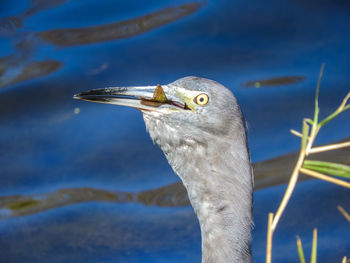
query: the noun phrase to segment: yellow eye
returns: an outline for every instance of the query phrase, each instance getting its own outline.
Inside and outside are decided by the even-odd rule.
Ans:
[[[203,93],[198,95],[194,98],[194,102],[199,105],[202,106],[206,105],[208,103],[209,99],[208,95]]]

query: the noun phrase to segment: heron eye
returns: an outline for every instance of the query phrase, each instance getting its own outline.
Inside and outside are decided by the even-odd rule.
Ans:
[[[209,100],[209,98],[207,94],[201,93],[203,94],[200,94],[194,98],[194,102],[199,105],[203,106],[207,104]]]

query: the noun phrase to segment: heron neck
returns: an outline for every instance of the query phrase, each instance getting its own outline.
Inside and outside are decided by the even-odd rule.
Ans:
[[[189,198],[197,216],[200,224],[202,240],[202,263],[240,262],[244,263],[251,262],[251,249],[250,245],[251,239],[252,211],[252,171],[245,141],[241,140],[237,142],[224,145],[220,148],[220,152],[209,152],[205,149],[212,149],[212,147],[196,145],[194,150],[187,152],[183,152],[184,147],[180,147],[167,154],[169,161],[182,180],[187,190]],[[179,160],[179,156],[183,156],[182,160]],[[234,152],[240,152],[235,156]]]
[[[202,240],[202,263],[226,263],[230,262],[241,263],[248,263],[252,261],[250,248],[252,219],[252,199],[253,185],[252,172],[243,122],[239,123],[235,122],[233,128],[219,135],[211,131],[195,133],[197,129],[192,129],[190,134],[185,128],[171,127],[165,122],[157,120],[157,116],[144,114],[145,123],[152,139],[162,149],[174,171],[178,174],[187,190],[190,201],[197,215],[200,224]]]
[[[189,197],[199,220],[202,240],[202,263],[209,263],[223,262],[248,263],[252,261],[251,256],[251,228],[252,220],[251,211],[252,207],[251,200],[247,195],[243,201],[237,194],[235,198],[229,196],[229,193],[220,192],[221,186],[216,186],[219,192],[212,192],[206,188],[200,190],[201,186],[187,186],[188,192],[192,191]],[[199,195],[193,192],[203,191],[207,190],[204,195]]]

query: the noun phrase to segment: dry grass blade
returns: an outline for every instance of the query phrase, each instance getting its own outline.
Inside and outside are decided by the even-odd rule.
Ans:
[[[342,103],[339,107],[338,110],[340,111],[348,107],[350,105],[346,105],[348,100],[350,99],[350,92],[349,92],[344,99]]]
[[[290,132],[294,135],[301,138],[302,136],[303,135],[299,132],[295,130],[291,129],[290,128]]]
[[[313,147],[309,152],[310,154],[322,152],[327,151],[343,148],[348,147],[350,147],[350,140],[349,142],[345,142],[334,144],[322,146],[317,147]]]
[[[272,240],[273,236],[272,223],[273,222],[274,214],[273,213],[269,213],[268,217],[268,221],[267,238],[266,256],[266,263],[271,263],[272,257]]]
[[[316,90],[314,115],[313,120],[307,118],[303,120],[302,133],[294,130],[289,130],[294,136],[301,137],[301,147],[298,159],[293,171],[290,177],[288,185],[281,202],[275,214],[269,212],[268,223],[268,227],[266,253],[266,263],[271,263],[272,245],[273,234],[282,215],[293,193],[300,173],[301,173],[345,187],[350,188],[350,183],[345,181],[328,176],[312,170],[331,169],[332,172],[341,173],[345,171],[345,175],[347,176],[348,167],[341,166],[340,164],[330,163],[323,162],[323,163],[313,161],[309,161],[310,169],[306,169],[302,167],[308,154],[337,149],[350,146],[350,142],[329,145],[313,148],[312,147],[320,128],[342,112],[350,108],[350,104],[346,104],[350,98],[350,91],[347,95],[337,110],[320,122],[318,120],[319,110],[318,101],[320,85],[325,65],[326,64],[322,64],[320,71]],[[311,263],[316,263],[317,239],[317,230],[314,229]],[[301,252],[300,250],[299,255],[302,262]],[[299,243],[297,240],[298,246],[299,248]],[[299,238],[300,244],[301,246],[301,242]]]
[[[347,220],[350,224],[350,216],[342,206],[338,205],[337,207],[338,209]]]
[[[271,230],[273,231],[275,230],[280,218],[284,211],[294,190],[296,184],[299,176],[299,171],[302,166],[306,156],[306,150],[313,140],[308,140],[309,128],[309,127],[305,118],[303,121],[302,134],[302,136],[301,151],[300,151],[298,160],[295,166],[289,181],[288,186],[281,202],[273,219]]]
[[[350,183],[343,180],[338,179],[328,176],[325,175],[314,171],[303,168],[300,168],[300,172],[307,175],[320,179],[326,181],[342,186],[348,188],[350,188]]]

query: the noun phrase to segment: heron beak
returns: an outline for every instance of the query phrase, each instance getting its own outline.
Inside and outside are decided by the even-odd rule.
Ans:
[[[72,98],[76,99],[100,103],[119,105],[137,108],[142,111],[155,111],[161,113],[171,112],[175,110],[187,110],[188,108],[181,98],[180,100],[171,89],[167,86],[156,85],[158,86],[125,87],[114,87],[99,89],[95,89],[77,94]]]

